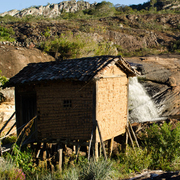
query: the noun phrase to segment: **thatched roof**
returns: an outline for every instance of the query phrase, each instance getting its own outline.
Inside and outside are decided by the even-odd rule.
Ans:
[[[66,60],[60,61],[45,62],[35,63],[31,63],[29,64],[25,67],[17,74],[9,80],[9,82],[4,86],[8,87],[17,86],[15,85],[33,82],[47,81],[54,80],[68,80],[85,81],[89,81],[93,79],[97,74],[100,71],[107,66],[112,63],[114,63],[123,71],[128,75],[126,76],[135,76],[135,70],[120,56],[99,56],[95,57],[87,57],[83,58]]]

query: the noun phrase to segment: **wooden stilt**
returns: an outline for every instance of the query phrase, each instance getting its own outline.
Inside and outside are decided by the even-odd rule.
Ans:
[[[88,155],[88,162],[90,160],[90,156],[91,146],[93,138],[93,130],[92,128],[91,137],[91,138],[89,142]]]
[[[43,160],[46,160],[47,155],[46,148],[46,143],[44,143],[43,152]]]
[[[107,160],[106,152],[103,140],[102,138],[100,129],[97,121],[96,120],[97,127],[99,134],[100,141],[103,149],[103,152],[105,160]]]
[[[78,159],[80,148],[80,146],[79,143],[76,149],[76,162]]]
[[[125,148],[127,151],[128,139],[128,133],[126,129],[126,139]]]
[[[73,153],[76,154],[76,149],[77,149],[75,144],[74,146],[73,144]]]
[[[41,143],[37,153],[36,158],[40,158],[39,157],[40,152],[43,147],[44,143]]]
[[[113,149],[113,145],[114,139],[113,137],[112,139],[108,140],[108,153],[109,159],[111,157]]]
[[[99,155],[98,152],[98,142],[95,142],[95,157],[97,160]]]
[[[102,155],[102,147],[100,142],[99,144],[99,157],[103,156]]]
[[[59,170],[62,171],[62,167],[63,157],[63,148],[62,144],[58,144],[58,148],[59,162]]]
[[[127,131],[132,145],[133,149],[135,149],[134,146],[133,140],[130,133],[129,128],[130,127],[127,127]]]
[[[132,127],[131,123],[129,121],[129,125],[135,140],[138,148],[139,148],[139,144],[137,140],[137,138]]]

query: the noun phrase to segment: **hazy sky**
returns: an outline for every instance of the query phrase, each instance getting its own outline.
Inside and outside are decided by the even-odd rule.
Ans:
[[[24,8],[27,8],[31,6],[47,5],[49,3],[56,3],[54,4],[61,2],[61,0],[0,0],[0,13],[14,9],[21,10]],[[148,1],[149,0],[124,0],[126,1],[118,0],[105,0],[115,4],[113,5],[118,4],[128,5],[135,4],[141,4]],[[88,0],[86,1],[90,3],[98,2],[102,2],[104,0],[96,0],[98,1],[92,0]]]

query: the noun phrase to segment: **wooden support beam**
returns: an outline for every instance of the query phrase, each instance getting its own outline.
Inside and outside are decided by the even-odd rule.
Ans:
[[[99,133],[99,136],[102,148],[103,148],[103,152],[105,160],[107,160],[106,152],[103,140],[101,134],[100,127],[99,129],[98,121],[96,121],[97,128]]]
[[[63,148],[62,144],[58,144],[58,149],[59,163],[59,170],[62,171],[63,157]]]
[[[100,142],[99,144],[99,157],[103,156],[102,155],[102,146]]]
[[[17,112],[14,112],[4,125],[1,129],[0,132],[1,133],[5,128],[10,121],[16,113]]]
[[[108,140],[108,153],[109,159],[111,157],[113,149],[114,138],[110,138],[112,139]]]
[[[7,132],[5,136],[7,136],[15,126],[16,125],[16,121],[11,127],[8,132]]]
[[[40,152],[43,147],[44,143],[41,143],[37,153],[36,158],[40,158],[39,157]]]
[[[93,138],[93,134],[94,130],[93,131],[94,128],[94,126],[91,133],[91,137],[89,142],[88,155],[88,162],[90,160],[90,156],[91,146]]]
[[[98,149],[98,142],[95,142],[95,157],[97,160],[99,156]]]
[[[134,146],[133,140],[130,133],[128,125],[126,128],[131,142],[133,149],[135,149]]]
[[[129,125],[135,140],[138,148],[139,148],[139,144],[137,140],[137,138],[132,127],[131,123],[129,121]]]
[[[78,145],[76,149],[76,162],[77,162],[79,154],[80,149],[80,145]]]

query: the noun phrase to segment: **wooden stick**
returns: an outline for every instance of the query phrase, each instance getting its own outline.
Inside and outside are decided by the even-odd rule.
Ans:
[[[15,122],[10,129],[6,134],[6,136],[9,134],[16,124],[16,122]]]
[[[128,140],[128,133],[126,129],[126,145],[125,143],[126,147],[126,151],[127,150]]]
[[[139,144],[137,140],[137,138],[132,127],[131,123],[129,121],[129,125],[135,140],[138,148],[139,148]]]
[[[95,142],[95,157],[97,160],[99,156],[98,149],[98,142]]]
[[[63,154],[63,150],[62,145],[59,144],[58,147],[59,161],[59,170],[62,171],[62,162],[63,156],[62,158]]]
[[[41,143],[40,148],[37,153],[36,158],[38,158],[41,150],[43,147],[44,143]]]
[[[102,147],[100,142],[99,144],[99,157],[101,157],[102,153]]]
[[[111,138],[108,142],[108,153],[109,159],[111,157],[113,149],[114,138]]]
[[[10,121],[12,119],[16,112],[14,112],[8,120],[1,129],[0,132],[1,133],[5,128]]]
[[[129,130],[129,129],[128,125],[126,128],[128,132],[129,138],[130,138],[133,149],[135,150],[133,141]]]
[[[98,123],[98,121],[96,121],[96,124],[98,129],[100,140],[103,150],[103,152],[105,160],[107,160],[106,152],[105,148],[101,134],[100,129]]]
[[[76,149],[76,162],[77,162],[80,149],[80,146],[79,143]]]
[[[93,138],[93,132],[94,126],[91,133],[91,138],[89,142],[88,155],[88,162],[90,159],[90,154],[91,146]]]

